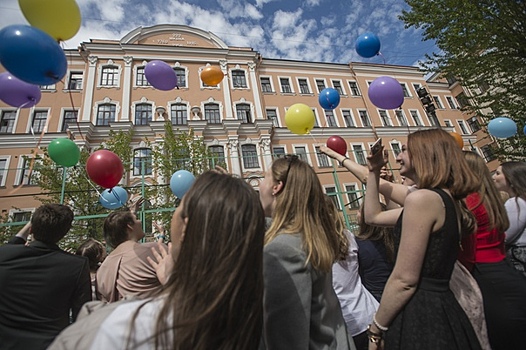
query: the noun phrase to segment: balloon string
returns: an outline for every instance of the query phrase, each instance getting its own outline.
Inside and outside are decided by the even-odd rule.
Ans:
[[[379,51],[377,55],[381,56],[383,60],[383,64],[385,65],[386,63],[385,56],[384,58],[383,54]]]
[[[312,138],[317,145],[318,143],[318,142],[312,133],[309,131],[308,133]]]

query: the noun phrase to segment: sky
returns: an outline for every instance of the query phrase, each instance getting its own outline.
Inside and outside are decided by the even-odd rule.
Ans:
[[[432,41],[422,41],[421,31],[413,28],[405,29],[402,21],[397,18],[407,6],[403,0],[229,0],[76,0],[81,10],[82,23],[81,28],[75,36],[64,43],[65,48],[75,48],[82,42],[92,39],[109,39],[118,40],[137,27],[161,24],[177,24],[195,27],[212,32],[230,46],[250,47],[261,53],[263,57],[306,61],[339,63],[358,62],[414,66],[428,54],[438,50]],[[381,42],[380,55],[370,58],[362,58],[354,51],[357,37],[366,32],[376,33]],[[28,24],[16,0],[0,0],[0,28],[14,24]]]

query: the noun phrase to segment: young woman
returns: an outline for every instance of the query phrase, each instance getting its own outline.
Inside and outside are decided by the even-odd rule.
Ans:
[[[404,208],[382,211],[378,193],[380,169],[386,162],[387,153],[379,152],[369,157],[369,171],[364,211],[366,224],[385,226],[396,225],[394,232],[397,255],[393,271],[386,285],[379,308],[369,329],[370,349],[383,348],[383,341],[387,349],[450,349],[480,349],[480,344],[469,320],[448,286],[460,247],[461,233],[472,233],[475,224],[474,219],[461,200],[479,187],[480,181],[469,169],[459,147],[448,133],[440,129],[428,129],[409,134],[407,145],[397,157],[397,161],[400,165],[400,174],[413,180],[420,189],[408,194],[404,202]]]
[[[265,228],[264,215],[257,193],[243,180],[215,172],[206,172],[198,177],[183,199],[173,216],[171,228],[173,247],[172,253],[176,268],[172,269],[162,292],[154,298],[137,301],[125,301],[105,307],[72,325],[56,339],[51,349],[75,348],[108,349],[257,349],[261,339],[262,323],[263,275],[263,240]]]
[[[268,170],[260,186],[260,197],[266,215],[273,218],[265,236],[264,261],[265,295],[264,300],[264,326],[263,345],[268,349],[345,349],[354,348],[352,340],[348,336],[340,305],[332,285],[332,276],[331,269],[334,262],[345,258],[347,251],[341,241],[337,226],[325,201],[322,187],[316,174],[312,168],[296,156],[289,156],[275,160]]]

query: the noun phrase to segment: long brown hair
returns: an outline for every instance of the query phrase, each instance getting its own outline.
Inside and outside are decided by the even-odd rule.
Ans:
[[[340,242],[335,221],[331,218],[331,214],[325,202],[325,195],[317,175],[310,165],[293,155],[285,158],[281,158],[274,161],[271,168],[273,179],[277,182],[281,181],[283,186],[280,192],[276,194],[275,206],[272,223],[265,235],[265,244],[269,243],[280,234],[291,234],[298,233],[302,235],[304,249],[307,255],[307,261],[316,269],[326,272],[330,271],[334,262],[338,260],[340,253]]]
[[[383,226],[375,226],[365,223],[364,216],[364,204],[360,208],[360,210],[362,219],[360,220],[358,234],[355,238],[362,240],[381,241],[385,247],[387,257],[390,263],[395,261],[395,249],[393,231],[393,227]],[[380,203],[383,211],[387,210],[386,204]]]
[[[511,187],[514,192],[516,196],[526,200],[526,162],[522,161],[509,161],[501,164],[502,170],[507,183]]]
[[[481,180],[481,188],[477,191],[480,196],[481,202],[484,206],[488,215],[490,229],[496,228],[500,232],[505,232],[509,226],[509,220],[499,192],[496,187],[485,161],[476,153],[469,151],[464,151],[464,155],[470,168]]]
[[[156,322],[155,348],[188,349],[257,349],[261,337],[263,317],[262,301],[263,295],[263,241],[265,229],[264,212],[256,192],[244,181],[225,174],[206,172],[198,177],[193,185],[184,197],[182,215],[187,221],[184,239],[175,262],[175,266],[161,295],[164,301]]]

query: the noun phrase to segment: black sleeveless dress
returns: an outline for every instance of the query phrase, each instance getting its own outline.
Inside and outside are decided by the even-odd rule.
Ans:
[[[459,250],[459,232],[456,213],[453,201],[446,192],[440,189],[432,189],[440,195],[444,203],[446,211],[446,219],[442,228],[430,236],[417,289],[413,296],[394,320],[385,336],[385,349],[422,350],[456,350],[481,349],[479,342],[468,318],[458,303],[449,287],[449,282]],[[395,248],[398,251],[401,236],[402,212],[394,230]]]

